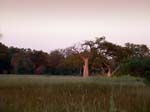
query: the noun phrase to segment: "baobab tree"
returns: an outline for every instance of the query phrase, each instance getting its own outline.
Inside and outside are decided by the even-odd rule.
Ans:
[[[91,66],[95,63],[100,67],[101,71],[102,74],[108,76],[106,77],[111,77],[114,72],[119,68],[118,66],[122,59],[127,58],[130,54],[129,50],[124,47],[122,47],[118,45],[112,43],[105,40],[105,37],[98,37],[93,41],[85,41],[81,44],[77,44],[72,47],[73,52],[79,56],[82,60],[84,64],[83,69],[83,77],[88,77],[89,75],[89,69],[93,68]]]
[[[77,54],[83,62],[84,63],[83,68],[83,77],[88,77],[89,75],[89,59],[91,56],[91,52],[89,48],[87,48],[89,47],[83,44],[79,44],[77,45],[77,44],[72,47],[71,48],[75,54]]]
[[[89,75],[89,59],[93,64],[94,58],[95,58],[97,54],[97,50],[98,46],[97,45],[97,41],[102,42],[105,38],[103,37],[99,37],[101,38],[96,38],[96,40],[94,41],[86,41],[81,44],[82,43],[74,45],[72,48],[72,49],[82,60],[84,64],[83,67],[83,77],[88,77]]]
[[[101,59],[105,59],[103,61],[104,66],[107,68],[107,73],[106,73],[108,77],[112,76],[119,68],[121,61],[130,56],[131,55],[131,51],[125,47],[120,46],[112,43],[110,42],[105,41],[102,43],[97,42],[98,49],[97,50],[99,51],[97,51],[99,55],[100,55],[104,58]]]

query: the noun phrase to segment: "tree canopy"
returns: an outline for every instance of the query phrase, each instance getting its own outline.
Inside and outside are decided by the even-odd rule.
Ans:
[[[131,59],[136,58],[137,60],[150,58],[150,50],[146,45],[140,44],[127,43],[123,46],[117,45],[111,42],[107,41],[105,37],[98,37],[93,40],[88,40],[81,42],[83,43],[76,44],[72,46],[65,49],[57,49],[48,53],[42,51],[38,51],[29,49],[25,49],[10,47],[5,46],[4,44],[0,43],[0,73],[3,74],[13,74],[11,73],[19,74],[39,74],[60,75],[82,75],[85,77],[87,77],[91,75],[98,75],[111,76],[118,71],[127,71],[125,70],[133,67],[130,67],[133,60]],[[147,68],[147,64],[146,61],[144,62],[138,62],[140,63],[144,63],[143,67]],[[128,62],[128,67],[124,65],[127,65]],[[148,72],[149,70],[150,69],[146,70]],[[144,72],[140,72],[141,74]],[[137,66],[136,63],[135,66]],[[122,68],[123,66],[124,70]]]

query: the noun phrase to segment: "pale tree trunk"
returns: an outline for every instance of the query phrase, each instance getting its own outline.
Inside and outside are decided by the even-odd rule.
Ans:
[[[112,73],[111,75],[111,70],[109,66],[106,68],[108,68],[107,77],[111,77]]]
[[[112,75],[110,65],[109,65],[105,63],[104,63],[107,68],[107,70],[108,70],[106,75],[108,76],[106,77],[111,77]]]
[[[89,67],[88,66],[89,62],[87,61],[89,61],[89,57],[85,57],[80,54],[75,48],[74,50],[83,61],[84,62],[83,69],[83,77],[88,77],[89,75]]]
[[[83,61],[84,61],[83,72],[83,77],[85,77],[85,78],[89,76],[89,72],[88,63],[89,59],[88,58],[84,58]]]

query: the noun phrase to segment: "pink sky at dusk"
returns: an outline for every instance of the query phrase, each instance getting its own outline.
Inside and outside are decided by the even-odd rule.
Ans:
[[[0,0],[0,31],[3,35],[0,41],[8,46],[12,46],[24,48],[28,48],[50,52],[48,51],[58,48],[64,48],[74,44],[74,43],[79,42],[86,40],[93,39],[98,36],[106,36],[106,40],[122,45],[127,42],[146,44],[150,47],[150,0]]]

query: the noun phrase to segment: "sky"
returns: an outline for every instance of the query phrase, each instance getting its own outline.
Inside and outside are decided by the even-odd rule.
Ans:
[[[65,48],[70,46],[76,43],[81,42],[85,40],[92,40],[96,37],[106,36],[106,40],[120,45],[124,45],[127,42],[135,43],[140,44],[145,44],[150,46],[150,0],[0,0],[0,32],[2,35],[1,42],[8,46],[12,46],[22,48],[29,48],[49,52],[52,50],[59,48]]]

